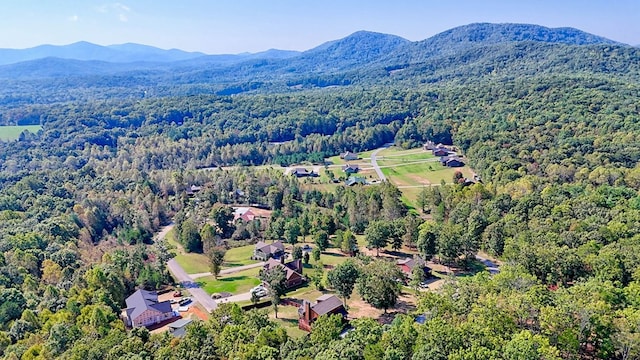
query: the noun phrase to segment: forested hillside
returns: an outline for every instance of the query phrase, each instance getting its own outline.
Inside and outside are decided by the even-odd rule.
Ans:
[[[23,133],[17,141],[0,142],[0,354],[8,359],[233,359],[634,359],[640,354],[640,50],[572,29],[548,29],[536,26],[478,24],[456,29],[415,44],[394,36],[362,32],[299,54],[283,54],[231,64],[208,64],[200,59],[142,69],[137,65],[75,60],[45,59],[1,67],[0,123],[16,125],[42,124],[38,134]],[[385,241],[418,249],[423,257],[461,268],[472,267],[476,252],[483,251],[506,263],[498,275],[481,274],[447,282],[441,291],[420,293],[415,314],[399,316],[388,326],[366,318],[352,322],[355,329],[342,339],[330,325],[307,338],[295,339],[260,311],[245,312],[236,307],[220,307],[209,322],[198,323],[181,339],[126,328],[118,318],[125,297],[137,288],[157,289],[172,282],[165,265],[172,251],[165,242],[153,242],[153,234],[172,221],[200,241],[194,249],[212,246],[212,240],[247,241],[296,237],[296,233],[342,239],[386,229]],[[420,195],[421,209],[411,209],[400,201],[400,191],[391,184],[320,191],[285,175],[277,168],[306,161],[317,163],[340,152],[372,150],[390,142],[404,148],[415,148],[430,140],[455,145],[484,182],[426,187]],[[231,204],[257,204],[275,211],[264,231],[249,226],[210,235],[206,222],[217,210]],[[185,191],[193,184],[203,187],[197,201],[190,200]],[[363,275],[372,259],[364,257],[354,260]],[[424,324],[415,323],[414,315],[422,315]]]

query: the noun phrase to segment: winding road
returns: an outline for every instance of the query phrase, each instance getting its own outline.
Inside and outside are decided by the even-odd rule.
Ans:
[[[167,267],[172,274],[181,285],[184,288],[189,292],[194,302],[198,302],[204,307],[206,311],[211,312],[217,308],[217,303],[201,288],[199,286],[190,275],[186,273],[182,267],[173,259],[172,259],[167,262]],[[162,240],[174,226],[173,222],[163,228],[156,236],[158,240]]]
[[[386,177],[378,165],[377,160],[377,154],[381,151],[393,145],[393,143],[388,143],[377,149],[371,153],[371,162],[372,166],[376,172],[381,181],[387,181]]]
[[[167,264],[169,270],[183,287],[191,294],[193,300],[199,303],[209,312],[211,312],[217,308],[217,303],[191,278],[174,259],[170,259]]]

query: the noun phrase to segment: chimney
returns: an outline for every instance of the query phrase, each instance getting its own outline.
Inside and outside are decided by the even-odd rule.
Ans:
[[[310,302],[306,300],[302,300],[304,301],[303,307],[304,305],[304,318],[306,323],[309,324],[311,323],[311,309]]]

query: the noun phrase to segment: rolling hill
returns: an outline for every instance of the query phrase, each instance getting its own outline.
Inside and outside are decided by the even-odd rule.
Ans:
[[[639,49],[572,28],[553,28],[524,24],[493,24],[481,23],[457,27],[421,41],[412,42],[397,36],[365,31],[360,31],[341,39],[328,42],[304,52],[287,51],[274,49],[254,54],[212,55],[160,49],[136,44],[124,44],[105,47],[83,42],[62,47],[44,46],[23,50],[0,50],[0,78],[12,80],[11,87],[0,90],[0,104],[10,102],[15,98],[28,99],[28,89],[38,85],[45,92],[82,88],[98,99],[106,88],[118,88],[107,96],[125,97],[139,96],[141,87],[158,96],[205,93],[232,94],[247,92],[276,92],[318,87],[384,83],[403,83],[408,86],[446,81],[463,82],[472,77],[485,76],[513,78],[522,75],[561,72],[582,72],[638,78]],[[51,98],[73,101],[79,98],[59,93]],[[33,60],[10,64],[6,61],[28,58]]]

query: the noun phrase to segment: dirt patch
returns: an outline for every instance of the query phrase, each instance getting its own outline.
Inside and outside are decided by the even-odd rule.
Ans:
[[[349,314],[349,319],[354,319],[364,317],[368,317],[376,319],[380,322],[386,324],[391,322],[397,314],[408,314],[416,310],[416,298],[411,294],[403,293],[399,298],[396,304],[393,308],[388,309],[386,315],[382,309],[377,309],[360,299],[352,299],[347,301]]]

